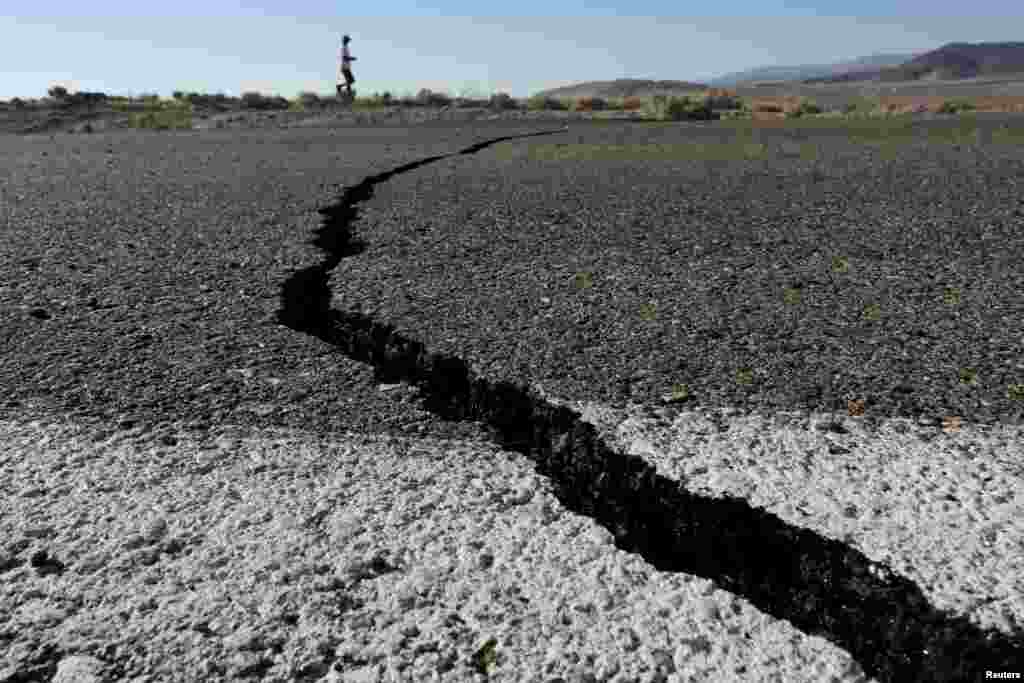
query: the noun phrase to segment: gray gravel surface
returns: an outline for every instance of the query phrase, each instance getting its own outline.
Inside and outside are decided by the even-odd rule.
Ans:
[[[1006,382],[1020,382],[1021,338],[1003,330],[1021,309],[1019,148],[914,149],[886,166],[836,138],[819,145],[830,162],[806,169],[783,139],[772,162],[544,162],[542,144],[675,142],[719,134],[703,126],[593,125],[475,148],[474,143],[541,130],[537,125],[487,123],[479,126],[106,136],[4,141],[2,254],[14,267],[0,283],[2,362],[0,680],[574,680],[983,680],[987,669],[1017,672],[1024,635],[1021,432]],[[919,382],[895,401],[880,377],[918,373],[915,316],[933,324],[929,378],[956,366],[940,357],[965,343],[978,380],[970,385]],[[801,308],[781,310],[771,287],[801,277]],[[689,400],[656,409],[669,377],[690,386]],[[867,300],[886,303],[874,330],[852,314]],[[877,352],[860,381],[853,360],[872,339]],[[802,392],[827,364],[831,380],[813,401]],[[853,396],[867,398],[864,418],[836,416]],[[898,189],[947,183],[926,202]],[[963,427],[942,432],[933,421],[939,415],[960,415]],[[961,292],[959,308],[942,299],[951,280]],[[729,384],[737,369],[751,367],[753,383]],[[765,345],[800,338],[802,354]],[[833,252],[849,257],[845,273],[830,269]],[[594,274],[589,288],[575,288],[581,269]]]

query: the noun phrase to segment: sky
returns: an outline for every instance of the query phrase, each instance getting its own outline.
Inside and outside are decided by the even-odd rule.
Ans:
[[[852,4],[809,0],[716,3],[716,16],[665,16],[680,5],[663,1],[543,2],[523,0],[515,4],[518,16],[469,16],[481,3],[453,2],[428,8],[409,0],[382,0],[366,5],[308,0],[221,1],[177,0],[173,12],[139,12],[140,3],[121,0],[54,0],[44,4],[50,16],[0,16],[0,99],[44,97],[49,86],[119,95],[158,94],[168,98],[174,90],[233,95],[254,91],[291,98],[304,91],[332,95],[337,76],[340,35],[349,32],[358,93],[389,92],[396,95],[416,93],[421,88],[468,96],[504,92],[522,98],[540,90],[584,81],[629,78],[707,81],[724,74],[754,67],[829,63],[874,54],[928,51],[948,42],[1024,41],[1024,9],[1014,0],[976,0],[969,18],[951,12],[963,2],[950,0],[864,1],[855,4],[862,17],[836,16]],[[373,17],[344,14],[356,9],[373,10]],[[89,16],[75,16],[87,5]]]

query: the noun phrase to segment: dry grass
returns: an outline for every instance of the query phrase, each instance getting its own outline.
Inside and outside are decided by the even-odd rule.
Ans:
[[[909,96],[889,95],[878,98],[880,108],[893,113],[909,113],[915,111],[925,110],[931,112],[938,112],[942,110],[944,105],[963,103],[968,103],[974,111],[987,112],[1009,112],[1024,113],[1024,97],[1016,96],[991,96],[971,98],[945,98],[938,96]]]

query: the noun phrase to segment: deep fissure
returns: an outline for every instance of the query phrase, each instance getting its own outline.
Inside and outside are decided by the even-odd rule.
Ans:
[[[323,262],[296,272],[283,284],[278,321],[296,331],[310,334],[338,348],[351,359],[371,365],[382,381],[411,383],[419,388],[426,408],[445,420],[472,420],[489,426],[500,446],[525,455],[552,484],[557,498],[569,510],[589,517],[613,533],[618,548],[638,554],[660,571],[684,572],[709,579],[776,618],[787,620],[806,634],[821,636],[847,651],[869,675],[883,681],[955,681],[978,677],[985,670],[1013,670],[1024,650],[1024,629],[1017,628],[1012,635],[976,626],[966,618],[932,607],[919,587],[849,545],[791,524],[736,497],[713,498],[689,493],[682,484],[662,476],[641,457],[617,452],[602,441],[595,428],[568,407],[554,405],[528,388],[475,375],[461,358],[430,353],[422,343],[399,334],[392,326],[358,313],[333,310],[328,275],[348,256],[360,253],[366,245],[352,233],[359,205],[373,197],[375,185],[437,161],[478,152],[503,141],[561,133],[564,129],[492,138],[453,153],[428,157],[369,177],[344,192],[336,203],[319,210],[324,219],[312,243],[327,254]]]

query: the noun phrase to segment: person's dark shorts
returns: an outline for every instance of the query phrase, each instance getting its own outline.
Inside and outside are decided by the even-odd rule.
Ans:
[[[356,80],[353,75],[350,69],[346,68],[342,68],[342,73],[345,79],[346,83],[350,85],[354,83]]]

